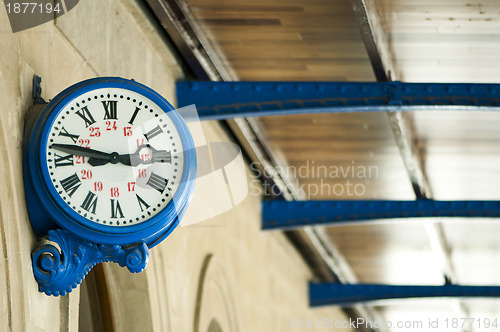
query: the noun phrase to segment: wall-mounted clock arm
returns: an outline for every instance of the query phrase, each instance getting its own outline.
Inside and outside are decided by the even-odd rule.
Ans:
[[[44,105],[48,103],[41,97],[42,90],[41,87],[41,82],[42,80],[40,76],[34,75],[32,83],[32,96],[34,100],[34,105]]]
[[[60,250],[54,244],[45,244],[34,251],[32,255],[32,261],[35,278],[39,285],[39,290],[47,294],[56,296],[64,295],[70,292],[80,284],[92,267],[101,262],[114,262],[123,267],[127,267],[130,272],[137,273],[142,271],[146,266],[149,259],[149,253],[148,246],[143,242],[131,246],[109,245],[96,244],[76,238],[66,231],[61,229],[48,231],[48,240],[58,245]]]

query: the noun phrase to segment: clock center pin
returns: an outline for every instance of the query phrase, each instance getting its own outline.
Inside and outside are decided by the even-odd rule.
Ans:
[[[119,162],[119,154],[116,152],[112,152],[110,158],[110,162],[113,164],[115,164]]]

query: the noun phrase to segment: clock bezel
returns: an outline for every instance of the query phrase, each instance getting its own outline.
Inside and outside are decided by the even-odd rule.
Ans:
[[[33,186],[44,208],[52,220],[78,237],[94,242],[109,244],[131,244],[142,240],[149,245],[159,243],[158,239],[166,237],[178,224],[188,205],[193,194],[196,171],[196,156],[194,142],[186,125],[180,116],[170,104],[160,95],[153,90],[135,81],[112,77],[90,79],[73,85],[58,94],[44,109],[32,131],[32,137],[38,137],[35,141],[30,142],[29,155],[36,156],[34,162],[29,163],[29,167]],[[97,223],[82,216],[68,206],[54,187],[51,181],[48,168],[45,162],[49,135],[57,117],[60,113],[69,103],[83,94],[100,88],[119,88],[135,92],[149,99],[168,115],[177,130],[181,141],[184,159],[181,179],[176,191],[166,206],[155,215],[140,223],[126,226],[110,226]]]

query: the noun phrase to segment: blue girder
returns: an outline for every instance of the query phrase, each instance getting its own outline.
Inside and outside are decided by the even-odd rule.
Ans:
[[[349,306],[382,300],[416,298],[434,298],[438,297],[469,298],[480,297],[478,298],[496,297],[500,297],[500,286],[473,286],[451,285],[430,285],[426,286],[406,285],[355,284],[327,283],[309,283],[309,292],[310,306],[321,306],[328,305]]]
[[[367,200],[308,201],[262,200],[262,229],[292,229],[306,226],[325,225],[340,225],[355,222],[363,222],[380,219],[432,217],[500,217],[500,201],[445,201],[425,200],[403,201]]]
[[[376,82],[365,83],[345,82],[207,82],[184,81],[176,83],[178,107],[195,104],[201,120],[218,120],[241,117],[299,114],[303,113],[385,111],[408,111],[421,109],[452,110],[492,110],[500,107],[500,84],[430,83]]]

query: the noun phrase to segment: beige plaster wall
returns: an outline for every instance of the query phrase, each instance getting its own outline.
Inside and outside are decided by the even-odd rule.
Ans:
[[[0,331],[77,331],[78,325],[79,289],[60,299],[39,294],[32,272],[30,254],[39,241],[32,233],[27,216],[23,187],[21,150],[24,117],[31,103],[31,79],[35,73],[43,78],[43,98],[49,99],[71,84],[94,76],[119,76],[134,79],[154,88],[175,105],[174,82],[184,76],[177,61],[134,0],[83,0],[76,8],[55,21],[15,34],[11,32],[4,6],[0,0],[0,245]],[[152,257],[145,272],[134,276],[115,264],[108,264],[105,269],[109,279],[113,304],[115,325],[119,331],[206,331],[214,317],[223,331],[290,331],[290,319],[317,320],[325,317],[336,320],[347,319],[337,308],[308,309],[307,284],[312,275],[295,250],[281,233],[265,233],[260,231],[260,197],[248,196],[242,204],[220,216],[205,222],[178,229],[164,242],[152,250]],[[208,141],[225,141],[227,137],[216,122],[202,124]]]

